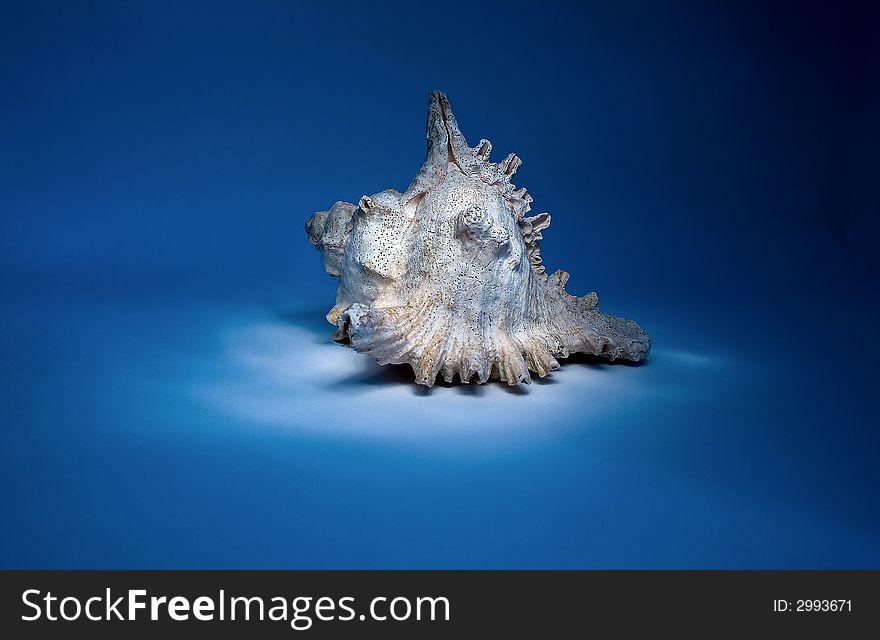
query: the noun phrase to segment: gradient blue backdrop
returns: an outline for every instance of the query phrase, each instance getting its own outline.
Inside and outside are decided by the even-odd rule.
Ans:
[[[880,209],[878,155],[880,63],[877,9],[846,3],[307,3],[4,2],[0,11],[0,261],[2,290],[0,400],[0,566],[39,568],[770,568],[880,568],[876,217]],[[637,319],[655,338],[655,351],[642,366],[607,366],[580,359],[530,388],[439,386],[428,392],[410,384],[408,374],[330,344],[324,316],[335,290],[301,229],[312,211],[389,187],[404,188],[422,162],[427,91],[445,90],[469,139],[490,138],[499,158],[513,150],[525,160],[516,179],[555,220],[542,246],[548,267],[571,271],[570,292],[598,291],[603,310]]]

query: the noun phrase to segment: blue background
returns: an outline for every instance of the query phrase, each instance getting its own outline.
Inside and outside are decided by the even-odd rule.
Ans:
[[[46,568],[880,568],[876,217],[880,210],[878,10],[856,4],[720,3],[261,3],[4,3],[0,15],[0,263],[2,288],[0,402],[0,567]],[[580,357],[531,387],[439,385],[430,391],[411,384],[411,374],[331,344],[324,317],[336,287],[305,238],[302,223],[313,211],[390,187],[404,189],[422,162],[427,91],[446,91],[468,140],[492,139],[497,159],[514,150],[525,161],[516,179],[554,219],[542,245],[547,268],[571,271],[570,292],[598,291],[602,310],[636,319],[653,335],[655,348],[643,366],[601,365]]]

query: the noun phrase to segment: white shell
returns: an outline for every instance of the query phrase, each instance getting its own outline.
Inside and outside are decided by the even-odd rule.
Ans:
[[[537,244],[551,220],[547,212],[525,218],[533,198],[510,182],[521,161],[513,153],[498,164],[488,161],[491,145],[487,139],[470,148],[462,135],[445,95],[437,91],[430,95],[427,125],[428,150],[425,162],[405,193],[391,189],[361,199],[357,206],[342,201],[312,216],[305,226],[311,243],[322,251],[325,271],[340,280],[336,302],[326,318],[338,327],[332,339],[373,357],[381,364],[411,364],[417,382],[431,387],[439,374],[449,383],[457,373],[463,383],[499,378],[511,385],[530,382],[530,370],[542,377],[560,365],[556,360],[581,351],[608,359],[639,360],[650,350],[650,339],[635,322],[598,312],[595,292],[576,298],[563,289],[570,274],[561,270],[546,276]]]

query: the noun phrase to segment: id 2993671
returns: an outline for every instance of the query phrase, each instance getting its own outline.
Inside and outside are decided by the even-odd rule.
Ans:
[[[804,599],[790,600],[778,599],[773,601],[773,612],[780,613],[852,613],[852,601],[848,599]]]

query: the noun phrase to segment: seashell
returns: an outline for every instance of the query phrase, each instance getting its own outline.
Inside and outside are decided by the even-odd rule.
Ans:
[[[337,327],[331,339],[373,357],[380,364],[411,364],[416,382],[431,387],[438,375],[450,383],[457,374],[462,382],[499,379],[511,385],[530,382],[530,370],[542,377],[559,367],[558,359],[577,353],[593,354],[608,360],[640,360],[650,350],[650,337],[633,321],[599,312],[595,292],[577,298],[564,290],[569,274],[561,269],[547,276],[538,244],[552,219],[547,212],[526,218],[533,198],[510,182],[521,161],[514,153],[497,163],[489,161],[491,145],[487,139],[470,148],[462,134],[445,95],[435,91],[429,95],[426,160],[405,193],[390,189],[360,199],[358,205],[339,201],[328,210],[315,213],[306,224],[309,241],[322,252],[325,271],[340,280],[335,303],[326,318]]]

